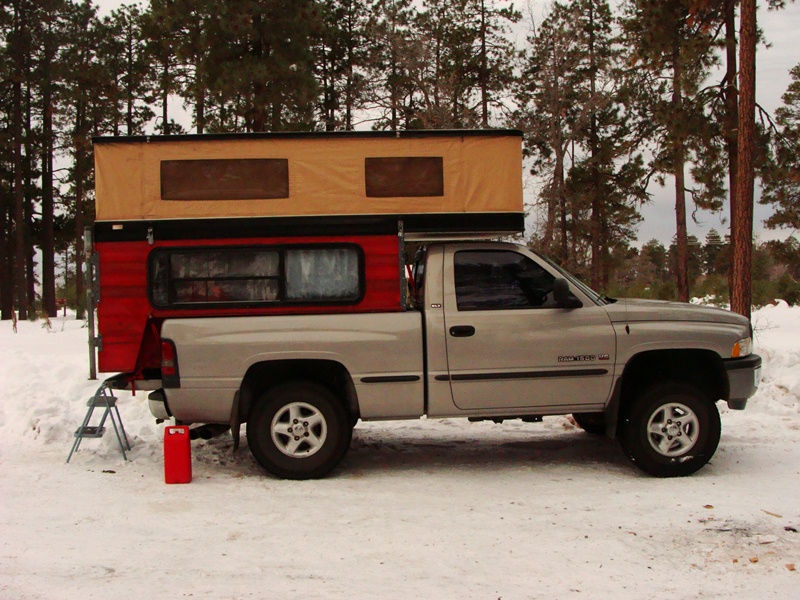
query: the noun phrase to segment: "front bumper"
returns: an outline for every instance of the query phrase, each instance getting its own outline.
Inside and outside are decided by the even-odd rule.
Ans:
[[[761,380],[762,368],[762,360],[760,356],[752,354],[743,358],[723,360],[728,377],[730,390],[727,404],[732,410],[744,410],[748,400],[756,391]]]

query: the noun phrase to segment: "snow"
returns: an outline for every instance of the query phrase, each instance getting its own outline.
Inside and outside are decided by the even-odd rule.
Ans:
[[[112,430],[100,440],[87,439],[68,465],[64,462],[97,382],[87,380],[87,329],[72,317],[53,319],[49,330],[40,322],[19,322],[17,334],[7,321],[0,328],[0,599],[171,598],[273,598],[297,595],[314,598],[616,598],[797,598],[800,572],[800,429],[800,309],[780,302],[753,313],[757,352],[764,358],[764,380],[745,411],[730,411],[721,403],[723,436],[712,463],[689,478],[663,480],[647,477],[630,465],[615,442],[581,433],[566,417],[546,418],[543,423],[470,423],[459,420],[358,423],[349,455],[329,479],[305,482],[280,481],[265,474],[244,446],[234,456],[230,435],[193,443],[193,482],[187,485],[164,484],[162,429],[148,412],[145,393],[119,395],[122,417],[133,447],[125,463]]]

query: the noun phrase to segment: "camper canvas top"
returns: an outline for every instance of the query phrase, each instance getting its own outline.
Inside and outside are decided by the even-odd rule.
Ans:
[[[282,232],[299,225],[298,234],[309,234],[308,227],[319,226],[320,218],[332,228],[353,233],[364,227],[374,234],[403,220],[407,235],[476,233],[498,235],[523,231],[521,132],[510,130],[433,131],[233,134],[95,138],[97,235],[107,239],[129,239],[138,222],[172,237],[183,222],[214,220],[214,230],[220,229],[219,219],[229,219],[228,224],[246,228],[251,219],[280,222]]]

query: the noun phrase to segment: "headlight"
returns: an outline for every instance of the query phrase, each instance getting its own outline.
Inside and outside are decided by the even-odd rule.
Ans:
[[[752,338],[749,337],[741,339],[734,344],[731,354],[731,358],[736,358],[748,356],[752,351]]]

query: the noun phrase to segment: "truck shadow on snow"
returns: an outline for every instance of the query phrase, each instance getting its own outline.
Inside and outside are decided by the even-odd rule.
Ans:
[[[425,432],[424,424],[415,432],[399,429],[382,428],[379,432],[356,428],[349,452],[335,473],[345,476],[349,473],[358,473],[366,477],[371,473],[418,471],[423,468],[426,472],[455,471],[485,472],[559,470],[594,470],[598,468],[632,474],[631,466],[614,440],[577,431],[536,431],[535,426],[528,430],[504,430],[502,425],[487,425],[487,431],[474,433],[467,429],[441,436]]]
[[[457,421],[446,421],[433,424],[415,421],[400,423],[359,423],[354,431],[351,446],[343,461],[332,473],[332,477],[366,477],[391,474],[464,472],[490,474],[516,472],[569,471],[572,475],[579,471],[613,473],[636,477],[643,476],[625,457],[616,441],[601,436],[589,435],[563,421],[545,429],[539,424],[523,425],[513,422],[505,424],[482,423],[468,424]],[[195,443],[193,449],[195,465],[206,471],[221,472],[226,471],[237,476],[269,477],[250,454],[244,434],[239,452],[232,455],[232,441],[226,436],[205,442]]]

